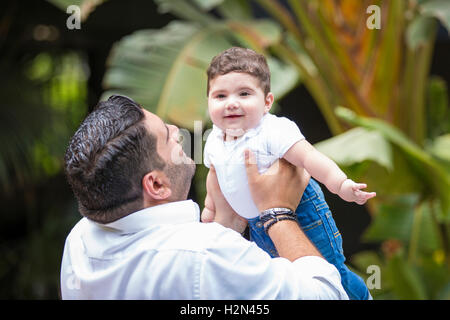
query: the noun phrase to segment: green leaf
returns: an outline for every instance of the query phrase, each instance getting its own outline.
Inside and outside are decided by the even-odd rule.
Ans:
[[[407,195],[405,196],[397,197],[391,201],[384,200],[380,205],[377,213],[368,229],[364,234],[363,239],[366,241],[382,241],[390,239],[396,239],[405,243],[409,241],[413,222],[413,213],[414,207],[418,200],[417,195]]]
[[[154,0],[158,7],[158,12],[164,14],[169,12],[180,18],[182,18],[192,22],[196,24],[207,25],[214,23],[217,21],[215,17],[207,13],[208,10],[222,1],[220,0],[196,0],[197,5],[193,5],[190,1],[182,0]]]
[[[440,300],[450,300],[450,280],[448,283],[444,285],[444,286],[438,294],[436,298]]]
[[[275,100],[278,101],[286,94],[296,87],[301,78],[299,74],[295,68],[290,65],[283,62],[273,57],[269,56],[267,59],[271,74],[271,91],[273,92]]]
[[[414,266],[409,265],[401,252],[394,255],[388,262],[385,274],[390,284],[393,291],[398,299],[420,300],[427,299],[427,295],[425,286],[418,272]]]
[[[423,15],[429,16],[437,18],[448,31],[450,34],[450,1],[446,0],[432,0],[422,4],[420,10]]]
[[[450,288],[450,274],[448,271],[448,264],[445,263],[445,256],[443,251],[435,251],[433,254],[421,255],[420,268],[419,270],[423,279],[426,279],[425,285],[427,290],[430,294],[429,299],[441,299],[450,300],[450,291],[448,291]],[[436,259],[436,256],[440,256],[443,258]]]
[[[397,239],[410,247],[410,258],[420,252],[428,255],[435,250],[442,249],[439,237],[439,231],[437,228],[436,222],[433,217],[431,202],[427,201],[418,204],[419,199],[417,195],[406,195],[396,197],[390,200],[386,199],[379,205],[377,213],[373,218],[372,223],[364,234],[363,239],[370,242],[377,242],[392,239]]]
[[[434,76],[429,79],[427,86],[427,101],[426,116],[428,133],[427,134],[428,138],[433,139],[437,136],[450,132],[450,117],[447,87],[445,80],[439,77]]]
[[[218,6],[218,10],[225,18],[237,20],[248,20],[252,18],[252,12],[250,2],[247,0],[224,0],[222,4]]]
[[[356,266],[361,274],[362,274],[366,271],[368,266],[373,265],[379,266],[380,268],[382,267],[384,263],[382,261],[380,257],[376,252],[372,251],[362,251],[355,254],[353,255],[351,259],[351,263]]]
[[[411,23],[407,28],[406,33],[406,41],[410,49],[414,50],[419,46],[428,42],[433,39],[434,34],[436,26],[436,22],[435,22],[434,18],[426,16],[417,16]]]
[[[438,197],[442,203],[442,209],[445,215],[450,215],[450,193],[447,191],[450,190],[450,176],[444,166],[424,150],[423,150],[410,140],[399,130],[390,124],[379,119],[363,117],[357,115],[352,111],[342,107],[337,107],[336,114],[342,119],[354,125],[358,125],[371,130],[376,130],[386,138],[389,142],[397,147],[409,165],[411,170],[410,175],[416,176],[422,190],[423,197]]]
[[[379,132],[375,130],[370,130],[361,127],[350,130],[342,134],[322,142],[315,144],[316,148],[336,162],[349,177],[356,181],[367,183],[369,191],[377,191],[377,198],[373,201],[394,195],[402,195],[410,193],[415,193],[423,191],[423,187],[421,181],[417,176],[413,174],[413,169],[406,159],[402,152]]]
[[[206,11],[210,10],[224,2],[224,0],[193,0],[194,3],[202,9]]]
[[[280,26],[272,21],[264,19],[260,19],[258,20],[248,20],[244,21],[232,20],[227,21],[226,23],[233,35],[239,42],[241,46],[252,48],[256,48],[256,51],[262,51],[271,45],[280,41],[282,35]]]
[[[431,146],[428,150],[435,156],[439,158],[447,163],[447,170],[450,171],[450,133],[446,134],[438,137],[434,140],[432,145]]]
[[[376,131],[372,131],[361,128],[354,128],[344,133],[319,143],[315,145],[316,148],[339,164],[344,166],[348,166],[368,160],[373,161],[386,168],[389,170],[393,169],[392,151],[390,146],[381,134]]]
[[[432,209],[430,201],[424,201],[414,207],[413,225],[412,227],[409,245],[409,259],[413,262],[415,261],[419,251],[430,254],[431,251],[441,249],[440,246],[439,231],[435,220],[432,216]]]

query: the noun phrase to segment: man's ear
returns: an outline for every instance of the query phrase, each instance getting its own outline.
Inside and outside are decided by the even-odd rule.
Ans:
[[[271,108],[274,101],[274,96],[272,92],[269,92],[266,96],[265,101],[265,105],[264,114],[266,114]]]
[[[170,182],[164,172],[160,171],[151,171],[144,176],[142,180],[143,193],[144,199],[147,199],[152,202],[157,201],[162,201],[166,200],[170,197],[172,192],[170,186]]]

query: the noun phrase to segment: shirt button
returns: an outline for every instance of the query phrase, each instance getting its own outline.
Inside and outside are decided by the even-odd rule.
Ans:
[[[256,225],[256,227],[261,228],[262,226],[262,222],[257,222]]]

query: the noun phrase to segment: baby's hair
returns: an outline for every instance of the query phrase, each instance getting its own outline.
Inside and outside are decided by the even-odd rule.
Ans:
[[[258,79],[265,96],[270,92],[270,71],[266,60],[264,56],[253,51],[254,50],[238,47],[231,47],[213,58],[207,70],[207,95],[209,95],[210,85],[210,81],[219,75],[223,75],[232,72],[238,72],[250,74]]]

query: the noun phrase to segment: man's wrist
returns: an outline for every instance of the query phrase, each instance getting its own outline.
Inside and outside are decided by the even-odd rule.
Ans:
[[[297,221],[296,216],[294,211],[288,208],[282,208],[276,207],[278,208],[273,208],[265,210],[260,214],[260,220],[264,227],[266,234],[268,234],[268,230],[276,223],[280,221],[287,220]]]
[[[287,220],[297,222],[296,218],[294,216],[290,215],[285,215],[281,216],[277,216],[276,218],[270,220],[265,224],[264,225],[264,230],[267,235],[269,234],[269,229],[275,224],[281,221],[283,221]]]
[[[273,207],[275,208],[270,208],[265,210],[260,213],[260,219],[262,220],[267,219],[274,216],[279,215],[286,214],[290,214],[294,211],[289,208],[283,207]]]

